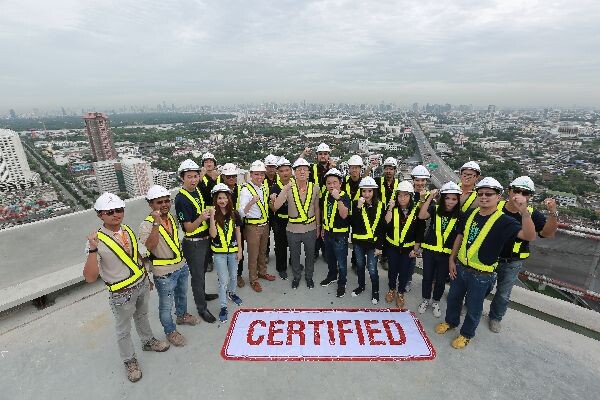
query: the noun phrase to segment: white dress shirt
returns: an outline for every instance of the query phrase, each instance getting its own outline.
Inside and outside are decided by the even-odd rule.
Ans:
[[[248,213],[245,213],[244,210],[246,206],[250,201],[252,199],[253,195],[244,184],[240,192],[239,207],[238,211],[241,218],[258,219],[262,217],[262,213],[257,203],[253,204],[250,208]],[[250,182],[248,184],[252,185],[258,195],[260,199],[259,202],[263,203],[263,186],[256,186],[254,183]],[[264,208],[268,210],[268,204],[263,204]]]

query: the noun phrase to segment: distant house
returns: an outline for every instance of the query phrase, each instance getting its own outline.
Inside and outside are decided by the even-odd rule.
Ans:
[[[547,195],[553,198],[562,206],[576,206],[577,196],[573,194],[564,192],[548,190]]]

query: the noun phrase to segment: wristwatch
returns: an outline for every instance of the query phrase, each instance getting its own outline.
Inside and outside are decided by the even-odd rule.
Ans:
[[[98,248],[94,248],[96,249],[88,249],[88,254],[98,252]]]

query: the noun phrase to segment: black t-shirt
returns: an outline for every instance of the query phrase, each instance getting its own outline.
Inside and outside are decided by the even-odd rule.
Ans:
[[[483,241],[479,251],[478,257],[481,262],[487,265],[491,265],[497,262],[503,247],[507,242],[514,241],[521,228],[520,223],[513,218],[503,214],[495,223],[488,234]],[[480,215],[478,211],[472,222],[470,232],[465,232],[465,224],[471,213],[465,214],[457,223],[457,232],[463,235],[463,241],[467,240],[467,251],[476,239],[482,229],[492,214],[485,216]]]
[[[374,230],[374,236],[377,237],[377,241],[369,239],[356,239],[352,238],[352,243],[360,243],[361,246],[366,249],[371,249],[373,248],[382,249],[385,241],[385,217],[386,209],[385,204],[379,202],[382,206],[380,218],[378,223]],[[350,218],[353,234],[366,234],[366,230],[362,214],[362,209],[357,209],[357,201],[352,201],[353,212]],[[369,223],[372,225],[376,217],[377,207],[366,203],[362,206],[366,212]]]
[[[343,189],[349,196],[351,200],[352,201],[353,201],[357,200],[360,195],[360,194],[356,195],[359,191],[360,178],[356,181],[355,181],[349,176],[347,176],[344,181],[344,184]]]
[[[333,207],[337,201],[330,195],[327,190],[323,195],[320,200],[320,206],[322,215],[323,225],[325,224],[325,215],[327,215],[329,220],[330,220],[333,211]],[[349,216],[343,220],[339,214],[339,207],[335,215],[333,224],[334,228],[342,228],[350,226],[350,218]],[[350,200],[348,195],[345,193],[339,198],[347,208],[350,209]],[[327,201],[325,205],[325,198],[327,198]]]
[[[207,206],[213,205],[211,191],[217,183],[217,181],[220,181],[219,177],[215,180],[207,174],[199,181],[198,188],[202,194],[205,202]]]
[[[437,211],[435,205],[429,205],[428,212],[430,216],[430,223],[429,228],[426,233],[423,243],[429,244],[435,246],[437,245],[436,229]],[[443,245],[446,248],[452,248],[456,237],[457,231],[458,223],[463,216],[460,212],[458,219],[455,223],[453,228]],[[442,224],[441,229],[442,235],[446,229],[452,218],[448,216],[442,216],[441,219]]]
[[[196,220],[200,215],[197,211],[195,206],[186,196],[181,193],[177,193],[175,200],[175,208],[178,220],[183,228],[184,226],[184,222],[192,222]],[[190,237],[198,238],[205,237],[209,236],[208,229]],[[199,199],[198,191],[195,190],[190,193],[196,200],[201,206],[202,204]]]
[[[275,218],[277,218],[279,222],[283,222],[284,219],[287,223],[287,219],[281,218],[276,215],[279,214],[288,215],[288,204],[287,199],[283,204],[275,213]],[[278,195],[280,194],[282,190],[277,183],[276,183],[271,186],[270,190],[270,194],[274,194]]]
[[[520,252],[529,252],[529,242],[520,240],[521,239],[516,238],[516,240],[512,240],[506,243],[501,252],[500,257],[505,258],[514,258],[515,256],[512,251],[515,241],[522,242]],[[534,209],[532,215],[532,219],[534,223],[536,232],[540,233],[543,229],[546,223],[546,219],[544,215],[539,211]],[[515,219],[520,225],[522,222],[522,217],[520,213],[513,213],[505,209],[507,208],[505,204],[502,210],[504,214]]]

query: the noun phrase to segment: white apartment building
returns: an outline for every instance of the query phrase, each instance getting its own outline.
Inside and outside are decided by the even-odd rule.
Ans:
[[[0,129],[0,191],[11,191],[25,186],[29,186],[39,184],[39,174],[31,172],[21,141],[17,133],[11,130],[5,129]]]
[[[152,171],[149,163],[143,160],[134,158],[123,159],[121,163],[126,190],[132,197],[146,195],[148,190],[154,183]]]
[[[93,162],[93,167],[99,192],[102,193],[106,192],[117,193],[120,191],[116,173],[116,169],[118,162],[115,160],[109,160],[105,161]]]

